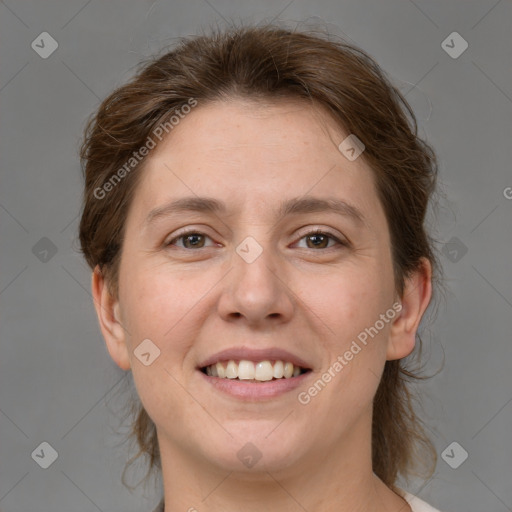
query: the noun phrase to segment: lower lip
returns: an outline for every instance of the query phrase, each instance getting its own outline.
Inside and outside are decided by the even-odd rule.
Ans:
[[[214,377],[209,376],[198,370],[199,374],[212,386],[216,389],[226,394],[239,399],[246,400],[262,400],[279,396],[291,391],[302,385],[312,372],[309,371],[296,377],[276,379],[276,380],[254,383],[256,382],[246,382],[235,379],[231,379]]]

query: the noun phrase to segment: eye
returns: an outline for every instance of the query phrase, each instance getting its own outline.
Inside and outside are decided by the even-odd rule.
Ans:
[[[348,246],[348,243],[341,240],[333,234],[329,232],[318,229],[301,236],[300,240],[306,239],[307,248],[322,249],[330,248],[331,246],[326,245],[331,240],[343,246]]]
[[[301,240],[306,239],[307,248],[316,249],[326,249],[330,248],[337,243],[339,245],[348,247],[348,242],[343,241],[333,234],[327,231],[323,231],[318,229],[305,234],[299,239]],[[195,230],[190,230],[179,234],[169,241],[164,244],[166,247],[174,245],[182,249],[199,249],[207,247],[204,240],[208,239],[213,240],[207,235]],[[182,241],[182,245],[175,243],[178,241]],[[328,245],[330,241],[336,242],[334,244]]]
[[[179,248],[187,249],[194,248],[205,248],[204,242],[206,238],[212,239],[207,235],[198,231],[191,230],[180,234],[168,242],[165,243],[165,246],[177,245],[174,243],[177,241],[183,240],[183,245],[181,246],[178,245]]]

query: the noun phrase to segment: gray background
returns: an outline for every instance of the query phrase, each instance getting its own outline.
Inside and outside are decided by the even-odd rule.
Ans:
[[[464,1],[295,0],[272,1],[192,0],[188,2],[140,1],[26,1],[0,0],[0,144],[1,166],[0,212],[1,259],[0,290],[1,317],[0,400],[0,508],[2,512],[111,511],[146,511],[159,502],[160,490],[140,486],[132,493],[121,485],[119,476],[130,451],[115,433],[127,430],[118,413],[130,378],[110,360],[98,327],[90,294],[90,274],[77,250],[76,237],[82,185],[77,149],[86,118],[112,89],[130,77],[138,61],[181,36],[197,33],[211,25],[225,26],[227,21],[259,22],[276,18],[294,28],[306,19],[322,27],[327,19],[330,32],[347,38],[371,54],[404,92],[418,115],[421,134],[435,147],[440,161],[443,197],[434,217],[441,259],[446,273],[448,292],[436,320],[425,333],[427,369],[432,374],[444,363],[442,371],[420,387],[424,402],[424,416],[440,456],[435,475],[429,481],[413,480],[407,489],[444,511],[485,512],[512,510],[512,431],[511,322],[512,312],[510,212],[512,208],[511,150],[511,34],[512,6],[510,0]],[[455,440],[469,453],[468,460],[453,470],[440,455]],[[470,44],[467,50],[454,60],[440,44],[455,30]],[[47,442],[59,453],[56,461],[44,470],[30,456],[42,442]],[[30,45],[45,30],[60,46],[45,60]],[[461,449],[456,447],[451,460],[461,457]],[[143,473],[130,473],[136,483]]]

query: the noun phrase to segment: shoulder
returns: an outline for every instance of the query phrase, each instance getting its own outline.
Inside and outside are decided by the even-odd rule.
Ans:
[[[409,504],[413,512],[441,512],[437,509],[436,509],[427,503],[416,496],[399,488],[399,492],[402,496]]]

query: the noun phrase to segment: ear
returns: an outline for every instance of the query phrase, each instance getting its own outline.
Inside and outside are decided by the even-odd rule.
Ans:
[[[390,331],[387,349],[386,360],[392,360],[400,359],[407,356],[413,351],[416,340],[416,333],[422,317],[429,304],[432,293],[432,267],[430,262],[427,258],[422,258],[419,268],[410,277],[406,278],[403,295],[401,299],[402,308],[393,322]]]
[[[98,266],[96,266],[92,275],[92,292],[96,311],[101,330],[109,353],[114,362],[123,370],[127,370],[131,368],[129,353],[126,342],[126,332],[120,321],[120,308],[119,301],[112,296],[108,289],[107,283]]]

